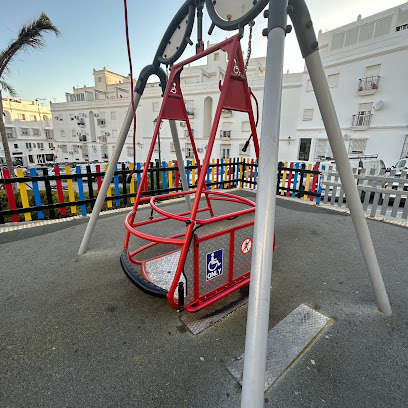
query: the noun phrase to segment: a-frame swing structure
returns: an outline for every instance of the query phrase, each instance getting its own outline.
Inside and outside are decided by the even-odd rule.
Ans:
[[[251,100],[251,92],[246,79],[239,35],[236,35],[172,67],[151,142],[133,209],[125,218],[126,234],[124,249],[121,258],[122,267],[131,281],[142,290],[155,296],[166,297],[171,305],[176,308],[194,312],[204,308],[249,283],[255,202],[238,196],[218,191],[208,190],[205,181],[223,109],[248,113],[256,156],[259,157],[259,147]],[[143,197],[143,187],[148,175],[148,164],[151,160],[161,124],[163,120],[185,122],[196,161],[198,174],[196,189],[150,197]],[[219,83],[220,95],[213,122],[203,163],[200,163],[180,84],[180,77],[184,66],[219,50],[225,51],[229,59],[223,82]],[[185,232],[167,237],[150,235],[144,232],[143,226],[164,221],[176,220],[184,225]],[[185,211],[173,214],[158,206],[157,201],[183,197],[192,196],[192,206]],[[212,202],[221,200],[233,202],[245,207],[231,213],[214,214]],[[151,212],[149,219],[134,222],[140,204],[150,202]],[[133,250],[129,248],[132,236],[143,239],[145,244]],[[156,247],[154,257],[146,255],[152,247]],[[203,217],[204,213],[209,213],[210,217]],[[173,139],[179,137],[173,133]]]

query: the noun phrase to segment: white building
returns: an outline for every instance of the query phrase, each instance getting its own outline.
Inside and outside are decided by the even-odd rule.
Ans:
[[[53,137],[53,123],[51,117],[51,112],[49,108],[41,106],[37,100],[33,102],[8,98],[3,98],[4,121],[12,159],[14,163],[26,166],[31,166],[41,163],[53,163],[55,160],[55,149]],[[0,143],[0,164],[5,162],[3,146]]]
[[[359,16],[355,22],[324,33],[319,33],[319,45],[324,67],[326,72],[346,145],[350,156],[361,154],[370,155],[378,155],[385,163],[388,168],[402,157],[408,156],[408,110],[406,99],[408,92],[408,80],[406,68],[408,57],[408,4],[404,4],[363,19]],[[307,73],[303,80],[303,87],[299,113],[297,120],[296,139],[293,150],[289,150],[285,160],[297,160],[318,161],[332,156],[316,99]]]
[[[378,154],[388,167],[394,164],[400,157],[408,154],[408,114],[405,101],[408,89],[405,67],[408,55],[408,5],[404,4],[380,13],[325,33],[319,33],[320,50],[337,111],[349,156]],[[72,93],[66,94],[67,102],[51,104],[59,161],[77,161],[108,160],[111,156],[126,112],[130,102],[130,78],[104,70],[94,71],[95,85],[91,87],[74,88]],[[314,162],[332,158],[326,134],[313,90],[307,72],[283,75],[282,109],[279,160],[294,161],[302,160]],[[212,123],[220,93],[218,85],[223,78],[227,64],[225,54],[221,50],[203,59],[203,64],[185,67],[181,75],[181,85],[200,158],[204,156]],[[247,115],[237,112],[223,112],[212,158],[244,156],[254,158],[255,154],[252,143],[245,154],[241,150],[250,133]],[[147,85],[137,111],[137,128],[136,149],[137,161],[145,161],[162,100],[160,84],[156,82]],[[258,100],[261,117],[262,113],[265,66],[265,58],[251,58],[249,64],[247,75],[249,85]],[[162,160],[175,159],[169,125],[165,120],[160,130],[160,155]],[[184,122],[177,122],[178,130],[185,157],[192,158],[192,151]],[[131,128],[120,161],[131,161],[133,156]],[[154,160],[159,157],[159,148],[156,144]],[[261,119],[257,128],[259,137],[261,133]]]

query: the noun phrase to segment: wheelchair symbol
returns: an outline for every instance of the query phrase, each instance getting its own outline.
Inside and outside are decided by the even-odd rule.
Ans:
[[[211,257],[210,261],[207,266],[208,271],[212,272],[216,270],[220,265],[221,267],[221,262],[218,261],[218,259],[214,258],[214,253],[211,253]]]
[[[220,249],[215,251],[211,252],[206,255],[206,280],[207,282],[223,274],[223,249]]]

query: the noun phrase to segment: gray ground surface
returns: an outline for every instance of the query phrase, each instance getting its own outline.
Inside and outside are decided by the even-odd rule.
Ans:
[[[148,296],[131,284],[122,272],[119,261],[124,235],[123,214],[100,217],[88,254],[77,256],[86,220],[75,221],[0,234],[0,303],[2,319],[0,338],[0,407],[236,407],[240,405],[241,389],[225,366],[244,351],[247,306],[242,307],[232,315],[197,336],[190,334],[180,322],[178,313],[164,300]],[[407,228],[368,220],[394,313],[388,318],[377,311],[374,297],[349,215],[278,199],[276,232],[277,244],[274,260],[270,328],[303,302],[334,319],[332,324],[265,396],[265,407],[406,407],[408,399],[408,283]],[[242,192],[249,197],[254,197],[252,192]]]

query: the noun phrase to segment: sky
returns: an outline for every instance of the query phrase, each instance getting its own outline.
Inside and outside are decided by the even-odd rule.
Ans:
[[[65,102],[65,92],[72,92],[72,86],[94,86],[93,69],[107,69],[125,76],[130,72],[127,55],[125,31],[123,0],[72,0],[68,1],[54,0],[14,0],[1,7],[0,22],[0,51],[6,48],[12,39],[16,38],[18,31],[22,25],[40,16],[41,12],[45,12],[61,32],[61,36],[45,35],[45,46],[43,50],[17,54],[10,66],[11,74],[6,78],[15,88],[21,99],[29,100],[40,99],[44,106],[48,106],[49,102]],[[185,0],[158,0],[154,1],[128,0],[128,16],[133,69],[135,78],[143,67],[151,63],[162,36],[174,15]],[[336,2],[325,0],[308,0],[307,3],[313,20],[316,34],[320,28],[324,32],[355,21],[360,13],[363,18],[384,10],[405,3],[401,0],[344,0]],[[297,72],[302,71],[304,66],[297,44],[294,31],[287,38],[286,43],[284,71]],[[252,57],[260,57],[266,55],[266,41],[261,34],[262,29],[266,27],[266,20],[260,15],[256,21],[253,37]],[[209,18],[204,9],[204,42],[216,43],[233,34],[216,28],[210,37],[207,33],[210,23]],[[188,47],[179,61],[194,54],[194,47]],[[242,42],[242,49],[246,51],[247,47],[247,30]],[[192,33],[192,42],[196,42],[196,26]]]

